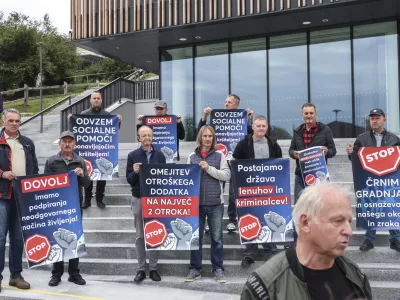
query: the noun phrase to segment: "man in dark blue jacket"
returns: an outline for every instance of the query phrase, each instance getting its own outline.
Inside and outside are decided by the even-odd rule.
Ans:
[[[147,126],[141,126],[138,132],[138,138],[141,145],[140,148],[129,153],[127,161],[126,177],[129,184],[131,185],[133,198],[131,207],[134,215],[136,232],[136,241],[135,241],[138,264],[138,271],[134,281],[139,282],[143,281],[146,277],[145,269],[146,261],[146,252],[145,247],[141,198],[140,185],[140,165],[148,163],[167,163],[163,153],[154,149],[152,145],[153,132],[151,128]],[[157,273],[158,251],[149,251],[149,262],[150,278],[154,281],[161,281],[161,276]]]
[[[19,176],[38,174],[38,164],[36,156],[34,143],[28,138],[20,134],[19,129],[21,120],[21,116],[18,110],[10,108],[3,111],[3,124],[4,128],[0,134],[0,285],[3,278],[1,274],[4,269],[5,257],[5,247],[7,232],[9,233],[10,247],[10,258],[9,262],[10,276],[9,285],[22,289],[30,289],[30,284],[24,280],[21,275],[22,269],[22,255],[24,246],[22,236],[17,206],[14,197],[12,185],[12,180]]]

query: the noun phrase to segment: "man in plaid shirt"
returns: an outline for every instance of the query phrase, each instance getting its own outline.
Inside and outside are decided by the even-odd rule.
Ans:
[[[305,122],[296,129],[295,128],[289,151],[290,158],[296,159],[295,181],[294,194],[294,203],[296,203],[300,193],[305,187],[301,173],[298,159],[299,151],[312,147],[319,146],[324,150],[326,160],[329,158],[333,158],[336,154],[336,150],[331,129],[326,125],[316,121],[316,108],[314,104],[310,103],[305,103],[302,107],[302,116]]]

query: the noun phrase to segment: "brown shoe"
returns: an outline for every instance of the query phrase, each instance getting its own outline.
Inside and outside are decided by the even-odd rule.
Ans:
[[[26,281],[25,281],[23,277],[18,277],[20,278],[10,278],[9,283],[10,286],[14,286],[18,288],[19,289],[30,289],[30,284]]]

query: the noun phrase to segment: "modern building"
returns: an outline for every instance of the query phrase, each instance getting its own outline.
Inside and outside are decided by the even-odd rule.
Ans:
[[[261,114],[267,116],[276,137],[282,139],[291,138],[293,129],[302,123],[301,105],[308,101],[316,104],[318,119],[332,128],[335,138],[354,137],[368,128],[368,115],[371,108],[379,107],[387,112],[387,129],[400,133],[399,82],[399,37],[400,1],[396,0],[129,0],[71,0],[71,38],[75,45],[160,74],[160,97],[168,102],[170,112],[182,115],[188,131],[188,140],[194,140],[194,129],[205,107],[222,108],[226,96],[231,92],[241,97],[240,108],[253,108],[256,115]]]

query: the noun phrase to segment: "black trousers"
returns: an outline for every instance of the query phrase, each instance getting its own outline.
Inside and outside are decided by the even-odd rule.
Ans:
[[[98,201],[102,201],[102,198],[103,200],[105,190],[106,182],[105,180],[101,180],[96,182],[96,200]],[[85,189],[85,199],[86,201],[90,201],[93,195],[92,193],[93,185],[93,181],[91,181],[90,185],[86,188]]]
[[[70,276],[76,275],[79,274],[80,271],[78,267],[79,265],[79,258],[69,259],[68,270],[68,272]],[[52,275],[55,276],[61,277],[63,275],[64,271],[64,263],[62,260],[61,262],[57,262],[53,264],[52,271]]]
[[[228,212],[229,222],[232,223],[237,224],[237,215],[235,199],[233,191],[233,188],[232,177],[229,184],[229,197],[228,208]]]

